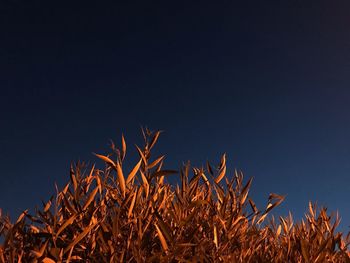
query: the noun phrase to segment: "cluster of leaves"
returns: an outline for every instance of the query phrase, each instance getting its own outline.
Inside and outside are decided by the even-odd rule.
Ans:
[[[145,143],[142,149],[136,146],[140,159],[128,173],[123,165],[126,153],[126,145],[123,135],[120,150],[112,144],[112,153],[106,156],[95,154],[107,164],[103,170],[80,163],[71,167],[69,183],[60,191],[32,215],[25,210],[13,224],[7,216],[0,216],[0,235],[4,240],[0,247],[0,262],[42,262],[46,263],[59,262],[350,262],[348,247],[349,236],[343,237],[342,233],[335,233],[335,229],[339,223],[338,217],[328,216],[325,209],[318,210],[311,203],[305,220],[294,225],[291,214],[287,218],[280,217],[277,223],[273,216],[268,216],[271,210],[282,202],[285,197],[275,194],[270,194],[266,208],[260,211],[249,197],[249,190],[252,180],[244,184],[242,172],[235,171],[232,180],[226,176],[226,157],[222,156],[219,166],[214,169],[208,162],[205,168],[191,168],[189,164],[184,165],[178,173],[180,177],[179,184],[174,187],[165,181],[165,177],[178,172],[162,169],[164,156],[152,159],[151,152],[161,132],[152,132],[147,129],[143,133]]]

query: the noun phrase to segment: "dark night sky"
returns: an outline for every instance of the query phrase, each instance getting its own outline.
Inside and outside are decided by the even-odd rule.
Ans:
[[[194,165],[204,164],[207,159],[218,162],[221,154],[227,152],[230,174],[236,168],[242,169],[248,179],[253,176],[252,196],[262,208],[270,192],[288,195],[285,202],[275,213],[286,214],[289,209],[299,219],[306,210],[309,199],[334,211],[338,209],[343,219],[342,228],[347,231],[350,224],[349,191],[350,159],[350,28],[350,1],[172,1],[106,1],[84,2],[4,0],[0,4],[0,152],[1,178],[0,207],[15,217],[25,208],[33,208],[54,193],[54,182],[61,186],[69,180],[68,169],[71,161],[83,160],[95,162],[92,152],[107,153],[110,138],[118,142],[122,131],[126,136],[132,161],[138,155],[131,145],[141,142],[140,124],[165,131],[159,142],[158,151],[167,155],[167,166],[177,169],[183,161],[190,159]]]

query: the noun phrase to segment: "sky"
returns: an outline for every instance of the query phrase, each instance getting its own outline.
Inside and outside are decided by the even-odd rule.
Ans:
[[[142,143],[140,126],[164,130],[157,147],[157,153],[166,155],[166,167],[177,169],[189,159],[194,166],[200,166],[209,160],[214,164],[218,163],[222,154],[227,153],[228,175],[232,176],[235,168],[242,170],[246,179],[254,177],[251,195],[260,208],[264,208],[270,192],[286,195],[286,201],[274,211],[274,215],[286,215],[290,210],[298,220],[303,216],[310,200],[327,207],[329,212],[338,210],[342,218],[341,229],[348,232],[350,224],[349,192],[350,158],[350,30],[349,1],[147,1],[61,1],[5,0],[0,3],[0,193],[0,207],[14,219],[26,208],[32,209],[55,193],[55,182],[62,187],[69,179],[70,162],[83,161],[94,162],[104,167],[91,152],[108,153],[110,138],[118,143],[123,132],[129,149],[127,157],[134,161],[138,157],[133,145]]]

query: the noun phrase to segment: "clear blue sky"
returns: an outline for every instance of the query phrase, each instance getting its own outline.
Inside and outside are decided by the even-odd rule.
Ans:
[[[168,167],[178,168],[182,162],[189,159],[198,167],[208,159],[218,163],[221,154],[226,151],[230,173],[235,168],[242,169],[248,179],[253,176],[252,194],[261,208],[270,192],[288,195],[285,201],[275,214],[286,214],[290,209],[299,219],[306,210],[309,199],[334,211],[338,209],[343,219],[342,229],[347,230],[350,223],[349,193],[350,157],[350,33],[350,1],[153,1],[93,1],[40,1],[9,0],[0,2],[0,101],[0,152],[1,178],[0,207],[15,217],[25,208],[33,208],[54,193],[54,182],[61,186],[69,180],[68,169],[71,161],[83,160],[95,162],[96,158],[90,152],[107,153],[110,138],[119,141],[121,133],[125,134],[130,150],[128,155],[133,161],[138,155],[131,145],[141,142],[140,124],[165,131],[160,140],[158,150],[166,154]]]

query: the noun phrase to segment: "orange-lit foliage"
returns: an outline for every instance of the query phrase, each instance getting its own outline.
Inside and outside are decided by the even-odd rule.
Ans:
[[[70,182],[33,215],[29,215],[25,210],[13,224],[8,217],[0,216],[0,235],[5,238],[0,247],[0,262],[187,262],[350,262],[348,248],[349,238],[334,231],[340,220],[327,216],[325,209],[317,210],[311,203],[305,220],[294,225],[292,216],[285,218],[280,217],[278,221],[268,215],[271,210],[283,201],[283,197],[276,194],[270,194],[266,208],[259,211],[249,196],[250,180],[244,184],[242,173],[235,171],[232,178],[226,175],[226,156],[222,156],[219,166],[215,168],[208,163],[206,169],[191,168],[189,164],[181,168],[179,172],[162,169],[164,156],[153,158],[151,152],[161,132],[152,132],[147,129],[143,131],[145,143],[143,149],[136,147],[140,159],[130,170],[123,166],[126,150],[126,144],[123,136],[120,150],[112,145],[112,152],[107,155],[95,155],[106,163],[103,170],[80,163],[72,166],[70,173]],[[163,179],[170,174],[176,174],[180,177],[179,185],[172,186]]]

